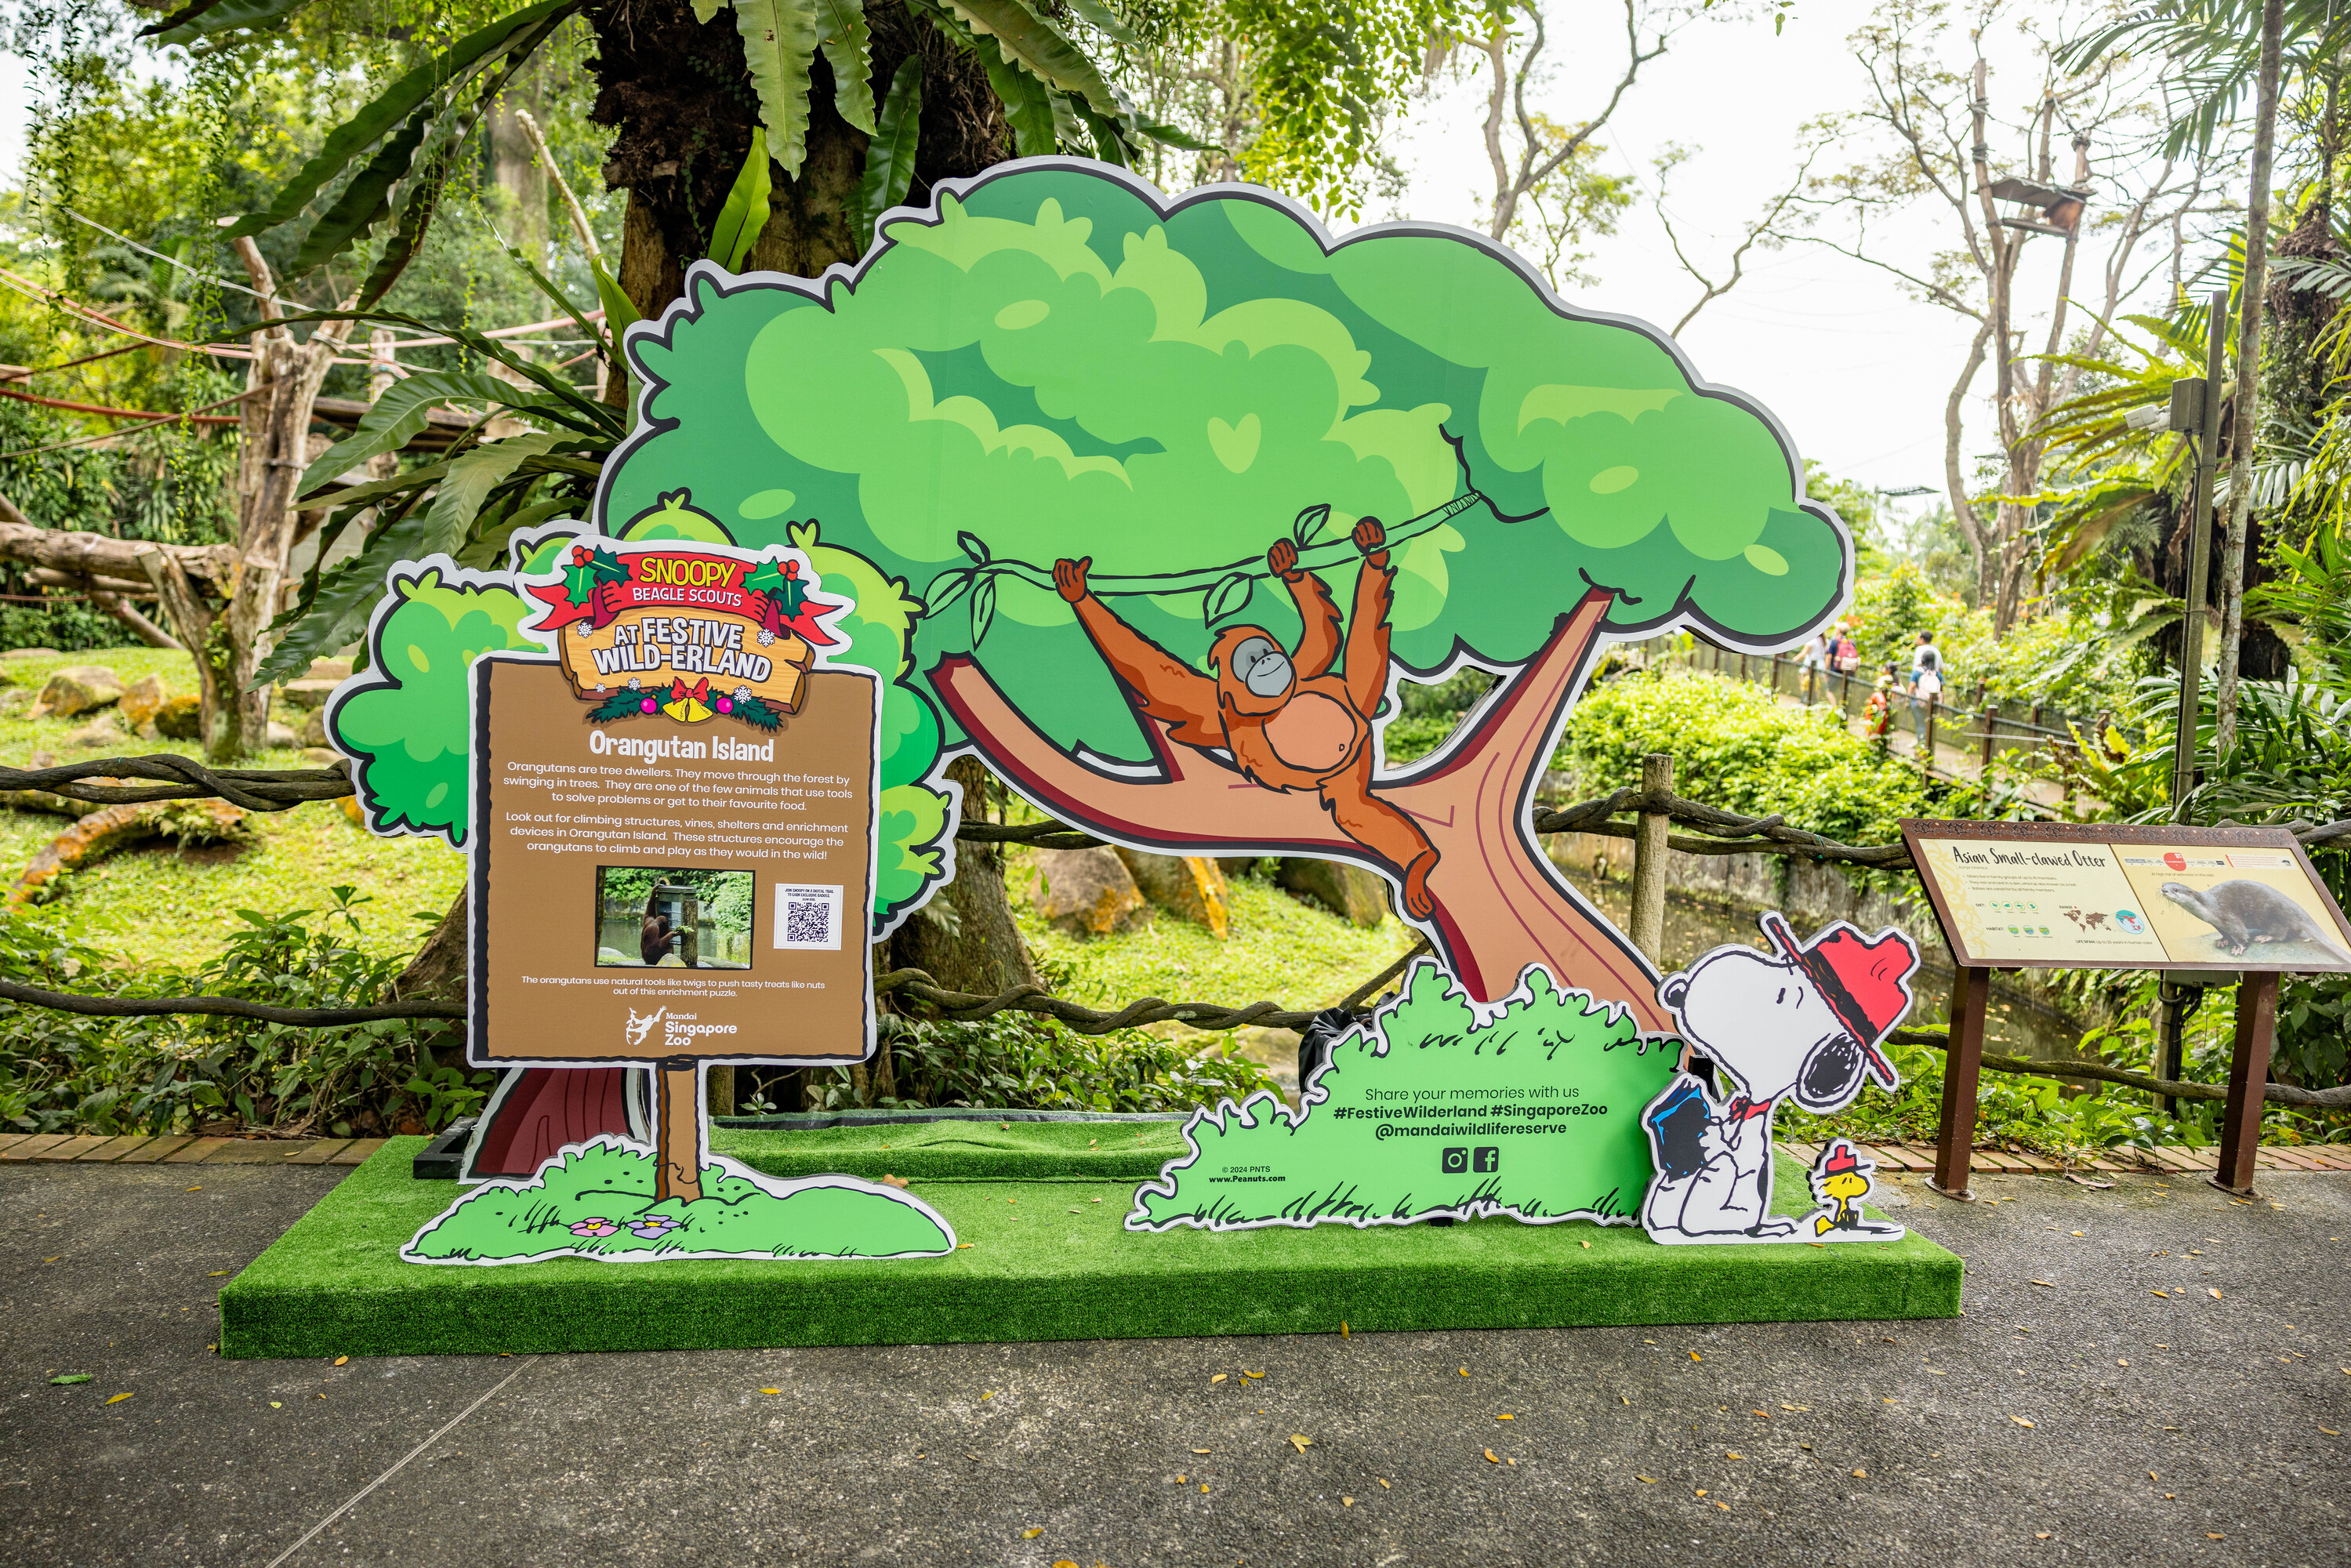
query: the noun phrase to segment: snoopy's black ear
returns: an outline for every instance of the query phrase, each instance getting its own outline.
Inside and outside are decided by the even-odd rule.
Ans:
[[[1677,973],[1667,977],[1659,987],[1658,998],[1663,1006],[1677,1011],[1682,1008],[1686,999],[1688,981],[1686,975]]]

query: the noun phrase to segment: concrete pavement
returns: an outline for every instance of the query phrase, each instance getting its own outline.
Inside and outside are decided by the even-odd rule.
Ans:
[[[1987,1203],[1951,1206],[1910,1179],[1899,1215],[1969,1260],[1966,1317],[1953,1321],[568,1356],[229,1363],[214,1356],[215,1289],[344,1175],[338,1168],[15,1164],[0,1168],[12,1241],[1,1259],[0,1559],[15,1564],[729,1563],[1111,1564],[1922,1563],[2339,1564],[2351,1560],[2351,1334],[2345,1326],[2351,1178],[2322,1173],[2265,1172],[2262,1202],[2238,1204],[2193,1177],[2117,1176],[2109,1191],[2032,1176],[1981,1177]]]

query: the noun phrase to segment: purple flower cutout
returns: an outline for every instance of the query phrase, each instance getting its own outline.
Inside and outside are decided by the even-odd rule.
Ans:
[[[671,1230],[679,1228],[683,1222],[674,1216],[649,1215],[626,1222],[632,1234],[643,1239],[658,1239]]]

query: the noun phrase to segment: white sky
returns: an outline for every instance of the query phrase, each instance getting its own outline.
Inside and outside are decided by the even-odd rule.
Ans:
[[[1703,291],[1679,267],[1648,204],[1654,156],[1669,141],[1698,150],[1672,176],[1668,210],[1691,257],[1719,281],[1744,226],[1792,176],[1798,125],[1825,111],[1859,110],[1870,88],[1845,39],[1871,11],[1865,0],[1805,0],[1779,37],[1764,23],[1703,21],[1677,35],[1667,55],[1648,65],[1604,132],[1605,170],[1641,176],[1643,195],[1583,267],[1599,284],[1567,294],[1572,302],[1671,327]],[[1750,251],[1744,281],[1706,308],[1679,340],[1704,378],[1751,394],[1780,416],[1803,454],[1840,476],[1887,490],[1926,484],[1933,494],[1892,505],[1904,517],[1942,502],[1943,405],[1972,340],[1973,322],[1912,298],[1887,275],[1815,246],[1793,244],[1780,251]],[[1482,141],[1487,78],[1480,73],[1416,110],[1397,149],[1413,179],[1401,215],[1479,225],[1491,204],[1492,180]],[[1529,102],[1564,124],[1579,123],[1603,105],[1625,60],[1621,9],[1605,0],[1550,0],[1550,55],[1568,57]],[[1920,272],[1935,249],[1958,249],[1959,235],[1940,204],[1876,231],[1887,253]],[[2010,35],[1997,35],[1990,51],[1996,116],[2035,97],[2039,68]],[[2015,298],[2038,314],[2053,299],[2061,241],[2036,237],[2028,247]],[[1967,406],[1963,471],[1995,445],[1986,367]],[[2076,270],[2075,298],[2087,298],[2103,249],[2085,239]],[[1833,148],[1813,164],[1816,174],[1860,160]],[[2060,134],[2060,178],[2070,172],[2072,157]],[[2016,149],[1995,133],[1994,159]],[[2058,6],[2039,7],[2053,29]]]
[[[1573,302],[1670,327],[1700,290],[1677,267],[1648,204],[1652,158],[1669,141],[1696,150],[1674,175],[1669,209],[1694,258],[1718,275],[1746,221],[1785,184],[1795,166],[1794,134],[1801,121],[1825,111],[1860,108],[1868,87],[1844,40],[1870,12],[1866,0],[1806,0],[1780,37],[1761,23],[1707,19],[1681,32],[1666,57],[1650,63],[1604,134],[1605,168],[1641,178],[1643,195],[1613,238],[1601,240],[1586,267],[1599,284],[1570,294]],[[1708,306],[1680,340],[1703,377],[1753,395],[1781,417],[1802,453],[1841,476],[1886,489],[1926,484],[1933,493],[1894,507],[1908,515],[1941,501],[1942,405],[1973,329],[1949,310],[1914,301],[1887,276],[1816,246],[1799,244],[1776,252],[1752,251],[1744,282]],[[1490,174],[1481,142],[1485,79],[1474,76],[1417,105],[1392,146],[1410,173],[1408,194],[1393,215],[1476,225],[1490,202]],[[1622,13],[1608,0],[1548,0],[1554,76],[1530,100],[1568,124],[1593,113],[1623,68]],[[22,157],[30,85],[27,61],[0,54],[0,169],[16,171]],[[1914,267],[1957,239],[1940,213],[1922,206],[1910,220],[1880,226],[1879,241]],[[1992,48],[1994,104],[2007,110],[2032,99],[2038,68],[2005,35]],[[2043,238],[2030,246],[2017,292],[2021,307],[2050,300],[2058,244]],[[1966,464],[1992,445],[1986,370],[1967,406]],[[1852,160],[1834,149],[1814,166],[1820,172]]]

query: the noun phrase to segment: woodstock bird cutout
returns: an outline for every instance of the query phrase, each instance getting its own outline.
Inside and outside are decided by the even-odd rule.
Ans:
[[[1892,1091],[1899,1078],[1878,1047],[1912,1005],[1908,979],[1920,960],[1913,939],[1893,927],[1867,939],[1849,923],[1836,922],[1802,945],[1776,911],[1760,917],[1773,954],[1738,945],[1718,947],[1658,985],[1658,1001],[1674,1014],[1689,1052],[1687,1063],[1644,1113],[1656,1170],[1641,1211],[1645,1230],[1662,1244],[1889,1239],[1901,1234],[1899,1228],[1863,1228],[1841,1223],[1869,1188],[1865,1171],[1860,1189],[1838,1199],[1821,1190],[1834,1226],[1816,1229],[1817,1214],[1798,1218],[1771,1214],[1772,1110],[1784,1098],[1818,1115],[1848,1106],[1871,1079]],[[1846,1172],[1822,1169],[1814,1176],[1849,1190]]]

